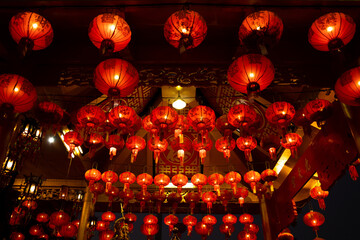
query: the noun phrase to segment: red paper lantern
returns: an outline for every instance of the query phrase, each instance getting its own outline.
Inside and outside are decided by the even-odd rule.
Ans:
[[[74,224],[70,223],[67,224],[62,226],[59,232],[60,232],[61,236],[65,238],[69,238],[74,237],[77,233],[78,229]]]
[[[109,229],[107,230],[103,230],[105,231],[100,232],[99,237],[100,240],[111,240],[114,236],[115,235],[114,231],[113,231]]]
[[[102,221],[109,222],[111,222],[115,220],[116,218],[115,214],[113,212],[109,211],[105,212],[104,212],[101,217]]]
[[[110,149],[109,150],[110,160],[116,155],[117,151],[123,148],[125,144],[124,140],[121,136],[117,135],[110,135],[108,139],[105,143],[106,148]]]
[[[291,151],[292,156],[295,157],[297,154],[297,148],[302,144],[302,140],[301,136],[296,133],[289,133],[285,135],[285,139],[284,139],[281,141],[281,145],[285,148],[290,149]]]
[[[137,86],[139,81],[138,71],[128,62],[121,59],[114,59],[108,59],[102,62],[96,67],[94,77],[94,82],[95,86],[101,93],[113,98],[125,97],[131,94]]]
[[[90,188],[93,184],[101,179],[101,172],[96,169],[90,169],[85,172],[85,178],[88,182],[89,180],[89,186]]]
[[[106,117],[104,112],[99,106],[91,105],[86,105],[78,110],[77,115],[77,119],[81,126],[89,128],[96,128],[98,127],[105,121]]]
[[[249,232],[253,232],[251,233],[257,234],[259,230],[259,226],[253,223],[247,223],[249,224],[245,224],[244,229],[244,231]]]
[[[152,110],[152,111],[150,115],[151,122],[156,126],[162,129],[167,129],[169,128],[177,122],[178,118],[178,113],[173,108],[166,106],[160,106]]]
[[[317,212],[311,210],[311,211],[305,214],[303,218],[304,223],[308,226],[313,228],[313,230],[317,233],[318,230],[321,225],[325,222],[325,218],[321,213]]]
[[[64,136],[64,141],[69,147],[69,152],[68,157],[71,158],[71,154],[72,154],[76,147],[81,146],[83,143],[83,139],[79,133],[75,131],[68,131]]]
[[[161,195],[164,191],[164,187],[168,185],[170,182],[170,178],[165,174],[157,174],[154,178],[154,184],[158,186],[159,187],[159,191]]]
[[[146,116],[142,121],[142,127],[153,136],[153,137],[158,135],[159,131],[159,127],[154,125],[151,121],[150,115]]]
[[[215,147],[218,151],[223,153],[225,159],[226,158],[228,161],[230,157],[230,152],[234,149],[236,144],[235,145],[235,140],[229,137],[222,137],[218,139],[217,139],[215,143]]]
[[[283,102],[275,102],[268,107],[266,111],[265,115],[267,119],[271,124],[276,125],[280,127],[286,127],[290,122],[293,118],[295,114],[295,109],[290,103],[282,101]]]
[[[252,13],[245,18],[241,25],[239,29],[239,39],[241,43],[247,45],[255,43],[259,43],[266,46],[271,46],[277,43],[280,39],[282,35],[283,29],[283,24],[281,19],[274,13],[270,11],[257,11],[259,12]]]
[[[153,182],[153,178],[150,174],[144,173],[143,173],[137,176],[137,182],[140,186],[141,185],[143,193],[144,192],[146,192],[147,188],[147,186],[152,184]]]
[[[217,199],[218,199],[221,203],[224,207],[225,209],[225,213],[227,210],[227,206],[228,202],[232,199],[233,195],[231,191],[225,190],[221,190],[220,193],[220,197],[219,195]]]
[[[180,194],[182,190],[182,187],[186,185],[188,183],[188,179],[186,175],[182,174],[179,173],[179,174],[174,175],[171,180],[172,183],[176,186],[177,186],[177,192]]]
[[[89,133],[91,134],[87,136],[84,141],[84,146],[88,148],[89,148],[89,158],[91,158],[94,156],[96,149],[102,147],[104,143],[104,139],[101,134],[95,133]]]
[[[30,110],[33,106],[37,98],[36,90],[30,81],[21,76],[14,74],[0,74],[0,103],[1,107],[14,112],[19,113],[25,112]]]
[[[25,237],[22,233],[18,232],[12,232],[10,236],[10,239],[13,240],[25,240]]]
[[[157,164],[161,153],[167,150],[168,144],[167,140],[166,139],[160,140],[160,138],[151,138],[148,142],[148,146],[149,150],[153,151],[154,153],[155,164]]]
[[[156,208],[159,215],[161,212],[161,206],[164,201],[165,201],[166,197],[166,196],[163,192],[157,191],[156,191],[152,193],[151,199],[154,203],[155,201]]]
[[[202,220],[203,223],[213,226],[214,225],[218,222],[217,221],[216,217],[215,217],[212,215],[207,215],[203,217]]]
[[[127,191],[120,191],[119,196],[123,201],[123,208],[125,209],[127,207],[129,200],[133,199],[134,198],[134,194],[132,190],[130,189],[125,190]]]
[[[207,33],[207,26],[205,21],[202,16],[198,13],[194,11],[188,10],[181,10],[172,14],[167,20],[164,26],[164,34],[165,38],[170,44],[176,48],[180,48],[180,52],[186,51],[184,49],[189,49],[197,47],[205,38]]]
[[[323,99],[316,99],[307,103],[305,107],[304,108],[304,112],[307,119],[312,122],[316,121],[318,126],[320,127],[324,125],[324,121],[331,116],[332,108],[330,101]]]
[[[126,222],[131,223],[132,223],[136,222],[137,218],[138,217],[134,214],[132,213],[128,213],[124,215]]]
[[[109,119],[112,124],[116,127],[121,130],[125,130],[134,125],[138,117],[136,113],[131,107],[125,106],[120,105],[112,109],[109,113]]]
[[[233,233],[235,229],[234,225],[230,224],[224,224],[226,223],[222,224],[219,227],[220,232],[224,234],[225,234],[225,238],[226,240],[230,238],[231,234]]]
[[[38,207],[38,203],[37,205],[36,201],[32,200],[27,200],[23,202],[22,205],[22,206],[27,208],[29,210],[34,210]]]
[[[91,41],[97,48],[99,48],[102,54],[109,54],[113,52],[117,52],[122,50],[127,46],[131,39],[131,31],[129,26],[125,20],[118,15],[113,13],[103,13],[94,18],[90,24],[88,31],[88,34]]]
[[[207,204],[207,207],[209,211],[209,213],[211,213],[212,203],[216,201],[217,199],[217,197],[215,193],[213,192],[205,192],[202,196],[202,198],[203,202]]]
[[[256,183],[260,181],[261,177],[261,175],[257,172],[252,170],[247,172],[246,172],[244,176],[244,181],[249,184],[250,184],[251,188],[254,194],[255,192],[256,194]]]
[[[106,185],[105,192],[110,191],[110,189],[113,183],[115,183],[118,179],[118,175],[114,172],[110,170],[107,171],[102,174],[102,181],[106,183]]]
[[[94,194],[93,203],[94,205],[95,203],[98,195],[104,193],[105,189],[102,183],[98,182],[95,182],[94,184],[90,186],[90,191]]]
[[[10,216],[9,225],[13,226],[16,225],[20,225],[21,222],[20,221],[25,217],[26,211],[21,207],[15,207]]]
[[[211,108],[206,106],[199,105],[189,110],[187,117],[189,124],[193,127],[195,131],[200,132],[203,137],[207,137],[207,133],[213,130],[215,126],[215,113]]]
[[[36,221],[40,223],[45,223],[49,221],[50,219],[49,215],[47,213],[43,212],[39,213],[38,213],[36,217]]]
[[[359,177],[359,175],[356,169],[356,166],[360,165],[360,158],[358,158],[358,159],[354,161],[354,162],[349,165],[349,173],[353,181],[356,181]]]
[[[335,89],[336,97],[343,103],[353,106],[360,106],[360,67],[356,67],[349,70],[342,74],[340,78],[337,81],[335,85]]]
[[[259,54],[246,54],[236,59],[230,66],[227,73],[229,84],[237,91],[243,93],[247,93],[251,98],[259,92],[265,89],[270,85],[274,78],[275,71],[273,66],[270,60],[264,56]]]
[[[37,117],[39,118],[42,123],[47,124],[56,124],[60,122],[63,117],[64,111],[61,107],[54,103],[45,101],[44,102],[40,102],[38,105]]]
[[[231,185],[231,187],[233,191],[234,194],[236,194],[237,187],[237,183],[240,183],[241,181],[241,176],[238,172],[232,171],[226,174],[224,179],[227,184]]]
[[[274,162],[277,158],[277,149],[280,145],[280,139],[279,135],[270,134],[269,136],[263,137],[260,143],[260,145],[263,149],[268,150],[270,157]]]
[[[240,205],[240,207],[242,207],[245,201],[245,199],[248,195],[248,190],[246,188],[242,187],[239,188],[238,187],[235,194],[234,192],[234,197],[239,199],[238,200]]]
[[[48,234],[42,234],[38,236],[38,239],[43,239],[48,240],[49,238]]]
[[[167,197],[167,201],[172,205],[173,214],[175,214],[179,203],[181,202],[182,198],[182,197],[181,193],[175,192],[170,193]]]
[[[131,152],[131,163],[133,163],[135,161],[139,151],[143,150],[145,148],[146,144],[145,140],[142,137],[138,136],[132,136],[128,138],[126,142],[126,146]]]
[[[254,217],[252,215],[245,213],[241,215],[240,214],[239,221],[239,222],[245,225],[246,224],[248,224],[253,223],[254,219]]]
[[[68,214],[61,210],[60,211],[52,213],[50,217],[50,221],[54,226],[59,227],[63,225],[64,225],[70,221],[70,218]]]
[[[237,239],[240,240],[255,240],[257,239],[256,234],[255,234],[251,232],[243,231],[242,231],[238,234]]]
[[[181,140],[180,136],[179,138],[174,138],[172,142],[171,141],[171,146],[173,150],[173,151],[177,152],[177,157],[179,158],[180,162],[180,166],[183,166],[185,153],[186,152],[190,151],[192,147],[192,141],[187,138],[183,138],[183,139],[182,143]]]
[[[271,169],[267,169],[265,170],[261,173],[261,177],[263,181],[267,182],[270,187],[271,192],[275,191],[274,190],[273,181],[275,181],[278,177],[278,176],[277,172]]]
[[[224,224],[233,225],[237,222],[237,217],[235,215],[231,214],[227,214],[223,216],[222,220]]]
[[[171,233],[173,229],[175,224],[177,224],[179,220],[178,217],[172,214],[169,215],[164,218],[164,223],[169,226],[169,232],[171,235]]]
[[[197,204],[200,200],[200,198],[201,198],[199,193],[195,192],[188,192],[184,198],[187,203],[189,204],[190,212],[192,215],[193,213],[195,208],[196,202]]]
[[[212,185],[213,187],[214,185],[214,191],[216,191],[218,196],[220,196],[220,184],[221,186],[224,182],[224,176],[220,174],[216,173],[214,173],[209,176],[207,180],[208,180],[208,184]]]
[[[244,152],[245,157],[247,161],[252,162],[251,151],[256,148],[257,144],[257,143],[256,139],[250,136],[246,137],[239,137],[236,141],[236,143],[239,149]]]
[[[158,218],[155,216],[151,214],[147,215],[146,215],[143,220],[144,224],[157,224],[158,222]]]
[[[148,240],[153,238],[151,237],[157,234],[159,230],[159,228],[158,224],[142,224],[140,229],[142,233],[143,234],[148,237],[147,238]]]
[[[110,222],[102,221],[97,221],[96,224],[96,230],[100,232],[103,231],[107,230],[109,226]]]
[[[234,106],[229,110],[228,117],[228,122],[233,126],[237,128],[243,129],[247,129],[250,125],[256,122],[257,116],[256,112],[255,111],[251,106],[244,104],[239,104]]]
[[[321,187],[319,186],[314,186],[310,191],[310,196],[314,199],[318,201],[320,209],[326,210],[325,209],[326,207],[324,199],[327,197],[328,197],[329,193],[328,191],[323,191]]]
[[[188,232],[187,236],[190,236],[193,228],[197,223],[197,218],[191,215],[187,215],[187,216],[183,218],[183,224],[187,226]]]
[[[178,119],[176,123],[175,123],[173,128],[174,130],[174,137],[177,138],[179,137],[179,142],[182,143],[183,143],[183,132],[188,130],[189,126],[189,124],[187,118],[183,115],[178,115]]]
[[[201,234],[202,240],[204,240],[211,234],[213,230],[213,226],[208,224],[205,224],[205,223],[201,221],[202,222],[197,222],[197,224],[195,226],[195,230],[200,236]]]
[[[288,228],[284,229],[280,234],[279,232],[277,240],[294,240],[294,236],[293,236]]]
[[[132,184],[136,181],[136,177],[135,174],[134,174],[130,172],[124,172],[119,175],[119,181],[124,184],[123,192],[124,190],[124,192],[128,190],[126,189],[129,189],[131,183]]]
[[[119,195],[120,190],[116,187],[115,186],[111,186],[109,190],[104,193],[108,196],[108,198],[109,202],[108,207],[111,207],[112,206],[112,202],[114,198],[118,197]]]
[[[10,33],[15,42],[19,45],[24,56],[28,51],[34,50],[35,51],[44,49],[50,45],[53,39],[53,30],[51,25],[49,21],[42,16],[36,13],[32,12],[21,12],[16,15],[12,17],[10,21],[9,26]]]
[[[73,220],[72,222],[73,226],[74,224],[78,229],[80,225],[80,219],[75,219],[77,220]]]
[[[223,115],[217,119],[215,124],[217,129],[218,129],[220,133],[222,133],[224,137],[228,137],[227,136],[231,137],[232,133],[236,128],[229,123],[227,115]]]
[[[43,228],[42,230],[41,226],[37,225],[32,225],[34,226],[31,226],[29,230],[29,234],[33,236],[38,236],[42,234],[43,232]]]
[[[356,24],[351,17],[345,14],[338,12],[331,12],[333,13],[328,13],[315,20],[309,30],[308,36],[308,40],[311,45],[316,49],[320,51],[332,51],[337,50],[348,44],[354,36],[356,28]]]
[[[196,138],[195,138],[192,143],[192,146],[194,150],[199,152],[199,156],[201,160],[201,164],[204,164],[204,160],[206,156],[206,152],[211,150],[212,148],[213,143],[211,139],[209,138],[201,138],[201,141],[200,141]]]
[[[198,193],[199,191],[200,196],[202,196],[202,190],[203,186],[207,184],[207,179],[206,175],[199,173],[197,173],[192,176],[191,181],[195,187],[196,186],[198,189]]]

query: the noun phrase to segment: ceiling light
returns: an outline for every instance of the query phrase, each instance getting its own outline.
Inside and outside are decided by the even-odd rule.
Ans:
[[[177,100],[172,103],[173,108],[178,109],[178,110],[182,109],[186,107],[186,102],[184,101],[180,98],[177,99]]]
[[[55,138],[52,136],[48,138],[48,142],[51,144],[55,142]]]

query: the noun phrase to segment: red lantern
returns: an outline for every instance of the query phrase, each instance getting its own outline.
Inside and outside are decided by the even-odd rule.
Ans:
[[[96,67],[94,77],[94,82],[95,86],[101,93],[113,98],[125,97],[131,94],[137,86],[139,81],[138,71],[129,63],[125,60],[112,58],[113,59],[108,59],[102,62]]]
[[[271,169],[267,169],[265,170],[261,173],[261,177],[263,181],[267,182],[270,187],[271,192],[275,191],[274,190],[273,181],[275,181],[278,177],[278,176],[277,172]]]
[[[232,171],[226,174],[224,179],[227,184],[231,185],[231,187],[233,191],[234,194],[236,194],[237,187],[237,183],[240,183],[241,181],[241,175],[239,173]]]
[[[295,114],[295,109],[290,103],[282,101],[283,102],[275,102],[268,107],[265,115],[267,119],[271,124],[279,126],[281,128],[283,128],[287,126],[293,118]]]
[[[74,224],[70,223],[67,224],[62,226],[59,232],[60,232],[61,236],[65,238],[69,238],[74,237],[77,233],[78,229],[77,228]]]
[[[151,214],[147,215],[146,215],[143,220],[144,224],[157,224],[158,222],[158,218],[155,216]]]
[[[126,222],[131,223],[132,223],[136,222],[137,218],[138,217],[134,214],[132,213],[128,213],[124,215]]]
[[[112,202],[114,198],[118,197],[119,195],[120,190],[116,187],[115,186],[111,186],[108,192],[107,190],[105,193],[108,197],[109,202],[108,207],[111,207],[112,206]]]
[[[185,153],[186,152],[190,151],[192,146],[192,141],[187,138],[183,138],[183,140],[181,143],[180,138],[174,138],[172,142],[171,143],[172,150],[177,152],[177,157],[179,158],[180,162],[180,166],[183,166],[184,159]]]
[[[255,240],[257,239],[256,234],[255,234],[251,232],[243,231],[242,231],[238,234],[237,239],[240,240]]]
[[[203,186],[207,184],[207,179],[206,175],[199,173],[192,175],[191,181],[195,187],[196,186],[198,189],[198,193],[199,191],[200,196],[202,196],[202,190]]]
[[[201,138],[201,142],[200,140],[199,142],[197,138],[195,138],[192,143],[192,146],[194,150],[199,152],[199,156],[201,160],[201,164],[204,164],[204,160],[206,156],[206,152],[211,150],[212,148],[213,143],[211,139],[209,138]]]
[[[116,218],[115,214],[110,211],[106,211],[108,212],[104,212],[101,217],[102,221],[109,222],[111,222],[115,220]]]
[[[9,225],[13,226],[14,225],[20,225],[21,222],[20,221],[24,218],[26,213],[24,209],[20,207],[15,207],[11,215],[10,216]]]
[[[215,143],[215,146],[218,151],[223,153],[225,159],[226,158],[228,161],[230,157],[230,152],[234,149],[236,144],[235,145],[235,140],[229,137],[222,137],[218,139],[217,139]]]
[[[338,12],[333,12],[324,15],[317,19],[313,23],[310,29],[309,28],[308,39],[309,43],[316,49],[320,51],[332,51],[337,50],[348,44],[354,36],[356,28],[356,24],[351,17],[345,14]]]
[[[260,145],[263,149],[268,150],[270,157],[274,162],[277,158],[277,149],[280,145],[280,137],[277,135],[271,134],[266,137],[263,137],[260,143]]]
[[[265,89],[270,85],[274,78],[275,71],[273,66],[270,60],[264,56],[259,54],[246,54],[236,59],[230,66],[227,73],[229,84],[237,91],[243,93],[247,93],[249,96],[251,98],[259,92]]]
[[[222,220],[224,224],[233,225],[237,222],[237,217],[235,215],[231,214],[227,214],[223,216]]]
[[[55,124],[59,123],[62,119],[63,117],[64,111],[61,107],[54,103],[45,101],[39,103],[38,106],[37,116],[43,124],[47,124],[52,125],[50,124]]]
[[[78,229],[80,225],[80,219],[75,219],[77,220],[73,220],[72,222],[73,226],[74,224]]]
[[[48,240],[49,238],[48,234],[42,234],[38,236],[38,239],[43,239]]]
[[[115,235],[114,231],[113,231],[109,229],[107,230],[103,230],[105,231],[100,232],[99,236],[99,240],[109,240],[113,239],[114,235]]]
[[[202,220],[203,223],[213,226],[214,225],[218,222],[217,221],[216,217],[215,217],[212,215],[207,215],[203,217]]]
[[[320,127],[324,125],[324,121],[331,116],[332,108],[330,101],[323,99],[316,99],[307,103],[305,107],[304,108],[304,112],[307,119],[312,122],[316,121],[318,126]]]
[[[123,208],[125,209],[127,207],[129,200],[133,199],[134,198],[134,194],[132,190],[130,189],[125,190],[127,191],[120,191],[119,196],[123,201]]]
[[[359,175],[356,169],[356,166],[360,165],[360,158],[358,158],[358,159],[354,161],[354,162],[349,165],[349,172],[351,177],[353,181],[356,181],[359,177]]]
[[[200,132],[203,138],[207,138],[207,133],[213,130],[215,126],[215,113],[210,107],[198,105],[199,106],[197,106],[193,108],[188,112],[187,119],[189,123],[194,129],[195,131]]]
[[[120,134],[121,133],[123,135],[134,135],[142,126],[142,121],[140,117],[138,116],[136,116],[136,120],[135,120],[134,124],[125,129],[121,130]]]
[[[207,207],[209,211],[209,213],[211,213],[212,203],[216,201],[217,199],[217,197],[215,193],[211,192],[205,192],[202,196],[202,198],[203,202],[207,204]]]
[[[284,138],[282,142],[281,140],[281,144],[283,147],[291,150],[291,153],[293,157],[296,157],[297,153],[297,147],[298,147],[302,144],[302,140],[301,136],[296,133],[289,133],[285,135],[285,140]]]
[[[219,197],[218,195],[218,199],[224,207],[225,209],[225,213],[227,210],[227,206],[228,202],[232,199],[233,195],[231,191],[225,190],[221,190],[220,195]]]
[[[224,224],[226,223],[222,224],[219,227],[220,232],[224,234],[225,234],[225,238],[226,240],[230,238],[231,234],[233,233],[235,229],[234,225],[230,224]]]
[[[164,138],[161,142],[159,138],[151,138],[148,142],[148,146],[149,150],[153,151],[154,153],[155,164],[157,164],[161,153],[167,150],[168,144],[167,140],[165,139]]]
[[[335,85],[335,89],[336,97],[343,103],[353,106],[360,106],[360,67],[356,67],[349,70],[342,74],[340,78],[337,81]]]
[[[36,217],[36,221],[40,223],[44,223],[48,222],[50,218],[48,214],[44,212],[40,212],[42,213],[38,213]]]
[[[161,206],[162,204],[165,200],[166,199],[166,195],[165,194],[160,192],[161,191],[155,191],[154,193],[153,191],[151,198],[154,203],[155,201],[156,208],[159,215],[161,212]]]
[[[178,217],[174,216],[176,215],[171,214],[167,216],[164,219],[164,223],[169,226],[169,231],[170,235],[173,229],[175,224],[177,224],[179,220]]]
[[[131,107],[125,106],[120,105],[112,109],[109,113],[109,119],[112,124],[119,129],[122,130],[128,129],[129,127],[134,125],[138,117],[135,111]]]
[[[10,239],[13,240],[25,240],[25,237],[22,233],[18,232],[12,232],[10,236]]]
[[[14,74],[0,74],[0,102],[1,108],[5,108],[11,111],[18,113],[29,111],[33,106],[37,98],[36,90],[30,81],[21,76]]]
[[[52,213],[50,217],[50,221],[54,226],[59,227],[63,225],[64,225],[69,222],[70,218],[68,214],[61,210],[60,211]]]
[[[197,218],[191,215],[187,215],[187,216],[183,218],[183,224],[187,226],[188,232],[187,236],[190,236],[193,228],[197,223]]]
[[[213,226],[211,225],[206,224],[203,222],[198,222],[195,226],[195,230],[200,236],[201,234],[202,240],[204,240],[211,234],[213,230]]]
[[[97,133],[90,133],[86,138],[84,141],[84,146],[88,148],[89,148],[89,158],[91,158],[94,156],[95,152],[96,149],[102,147],[104,143],[104,139],[103,139],[102,135],[101,135]]]
[[[93,184],[101,179],[101,172],[96,169],[90,169],[85,172],[85,178],[88,182],[89,180],[89,188],[90,186],[90,189]]]
[[[236,193],[234,195],[235,198],[239,198],[238,199],[240,206],[241,207],[242,207],[245,201],[245,199],[248,195],[248,190],[246,188],[242,187],[238,188],[237,187]]]
[[[153,137],[158,135],[159,131],[159,127],[154,125],[151,121],[150,116],[150,115],[146,116],[142,121],[142,127],[153,136]]]
[[[34,236],[38,236],[42,234],[43,233],[43,229],[38,225],[34,225],[30,227],[29,231],[30,235]]]
[[[166,106],[161,106],[159,107],[158,107],[153,110],[152,111],[150,115],[151,122],[156,126],[162,129],[167,129],[169,128],[177,122],[178,118],[178,113],[173,108]]]
[[[128,190],[126,189],[129,189],[131,183],[132,184],[136,181],[136,177],[135,174],[134,174],[130,172],[124,172],[119,175],[119,181],[124,184],[123,192],[124,190],[124,192]]]
[[[173,46],[180,49],[180,53],[184,52],[187,49],[195,48],[205,39],[207,32],[207,26],[205,21],[202,16],[198,13],[194,11],[184,9],[176,12],[171,15],[167,20],[164,26],[164,35],[166,40]]]
[[[284,229],[280,234],[279,232],[277,240],[294,240],[294,236],[293,236],[288,228]]]
[[[193,214],[196,203],[198,203],[200,200],[200,194],[196,192],[188,192],[184,198],[187,203],[189,204],[190,212],[192,214]]]
[[[110,191],[110,189],[113,183],[115,183],[118,179],[118,175],[114,172],[110,170],[107,171],[102,174],[102,181],[106,183],[106,185],[105,192]]]
[[[89,26],[88,33],[90,39],[93,44],[98,48],[99,48],[102,54],[109,54],[113,52],[117,52],[122,50],[127,46],[131,39],[131,31],[129,26],[125,20],[118,15],[113,13],[105,13],[99,15],[93,19]]]
[[[248,224],[253,223],[254,219],[254,217],[252,215],[245,213],[241,215],[240,214],[239,221],[239,222],[245,225]]]
[[[249,184],[250,184],[252,190],[255,195],[256,191],[256,183],[260,181],[261,177],[261,175],[257,172],[253,170],[246,172],[246,174],[244,176],[244,181]]]
[[[180,193],[176,192],[174,192],[170,193],[167,197],[167,201],[172,205],[173,213],[174,214],[175,214],[179,203],[180,203],[182,199],[182,195]]]
[[[165,174],[159,174],[154,177],[154,184],[158,186],[159,187],[159,191],[161,195],[164,191],[164,187],[168,185],[170,182],[170,178]]]
[[[64,136],[64,141],[69,147],[69,152],[68,157],[71,158],[71,154],[72,154],[76,147],[81,146],[83,143],[83,139],[79,133],[75,131],[68,131]]]
[[[156,235],[158,233],[159,229],[159,228],[158,224],[142,224],[140,229],[142,233],[143,234],[148,237],[147,238],[148,240],[152,239],[152,236]]]
[[[257,143],[256,139],[250,136],[246,137],[239,137],[236,141],[236,143],[239,149],[244,152],[245,158],[247,161],[252,162],[251,151],[256,148],[257,144]]]
[[[152,184],[153,182],[153,177],[150,175],[146,173],[143,173],[137,176],[137,182],[142,188],[142,192],[146,192],[147,188],[147,186]]]
[[[29,210],[34,210],[38,207],[38,203],[37,205],[36,201],[32,200],[27,200],[23,202],[22,205],[22,206],[27,208]]]
[[[312,227],[316,234],[317,236],[317,231],[318,231],[320,226],[325,222],[325,218],[321,213],[317,212],[315,212],[311,210],[311,211],[304,215],[303,220],[306,225],[310,227]]]
[[[123,148],[125,144],[124,140],[121,136],[117,135],[110,135],[108,139],[105,143],[106,148],[110,149],[109,150],[110,160],[116,155],[117,151]]]
[[[208,177],[208,184],[212,185],[213,187],[214,185],[214,191],[216,191],[218,196],[220,196],[220,184],[221,186],[224,182],[224,178],[223,175],[216,173],[212,174]]]
[[[227,115],[223,115],[217,119],[216,122],[216,127],[219,131],[219,132],[223,134],[224,137],[231,137],[232,133],[236,128],[229,123]]]
[[[180,194],[182,190],[182,187],[186,185],[188,183],[188,179],[186,175],[182,174],[177,174],[172,177],[171,181],[176,187],[177,185],[177,192]]]
[[[179,137],[179,142],[182,143],[183,143],[183,132],[188,130],[189,126],[189,124],[187,118],[183,115],[178,115],[178,119],[176,123],[175,123],[173,128],[174,130],[174,137],[177,138]]]
[[[77,115],[77,119],[81,126],[88,128],[96,128],[98,127],[105,121],[106,117],[104,112],[99,106],[91,105],[86,105],[78,110]]]
[[[97,221],[96,224],[96,230],[100,232],[103,231],[107,230],[109,226],[110,222],[102,221]]]
[[[257,234],[259,230],[259,226],[253,223],[247,223],[249,224],[245,224],[244,229],[244,231],[249,232],[253,232],[251,233]]]
[[[142,137],[138,136],[132,136],[128,138],[126,142],[126,146],[131,152],[131,163],[133,163],[135,161],[139,151],[143,150],[145,148],[146,144],[145,140]]]
[[[229,110],[228,117],[228,122],[233,126],[237,128],[244,129],[246,129],[252,124],[256,121],[257,115],[255,111],[251,106],[244,104],[239,104],[234,106]]]
[[[98,195],[104,193],[105,190],[103,184],[99,182],[98,182],[94,183],[94,184],[90,186],[90,191],[94,194],[93,203],[94,205],[95,203]]]
[[[310,194],[312,198],[318,201],[320,209],[321,209],[325,210],[326,206],[325,203],[324,198],[328,197],[329,193],[328,191],[323,191],[321,187],[319,186],[315,186],[310,190]]]
[[[21,12],[11,18],[9,26],[10,33],[12,37],[15,41],[20,47],[23,55],[32,50],[40,50],[44,49],[50,45],[53,39],[53,30],[51,24],[42,16],[36,13],[32,12]]]

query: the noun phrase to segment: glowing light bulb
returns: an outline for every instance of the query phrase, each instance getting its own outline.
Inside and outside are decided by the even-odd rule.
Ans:
[[[48,141],[50,144],[55,142],[55,138],[51,136],[51,137],[48,138]]]
[[[186,102],[179,98],[180,99],[178,99],[172,103],[173,108],[178,109],[182,109],[186,107]]]
[[[360,87],[360,79],[357,83]]]
[[[256,30],[260,30],[260,26],[258,26],[257,25]]]
[[[182,33],[187,34],[188,34],[188,30],[186,28],[182,28],[181,31]]]
[[[249,76],[251,78],[253,78],[255,76],[254,73],[250,73]]]
[[[19,88],[17,87],[15,87],[14,90],[14,92],[19,92]]]
[[[114,31],[116,26],[114,25],[110,25],[110,30],[113,31]]]
[[[119,75],[114,75],[114,79],[117,80],[119,79]]]
[[[37,23],[33,23],[32,26],[35,30],[36,29],[38,28],[38,24]]]
[[[329,27],[328,26],[326,30],[328,31],[326,32],[330,32],[334,30],[334,27],[330,26]]]
[[[282,115],[285,115],[287,113],[284,111],[283,110]]]

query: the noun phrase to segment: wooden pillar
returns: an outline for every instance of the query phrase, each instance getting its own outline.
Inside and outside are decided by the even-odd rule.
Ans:
[[[77,236],[77,240],[86,240],[87,238],[87,231],[89,219],[90,215],[93,210],[93,206],[92,201],[93,195],[90,191],[90,187],[86,187],[86,192],[84,198],[83,206],[80,221],[80,223]]]
[[[260,211],[261,213],[263,230],[264,240],[272,240],[271,231],[270,225],[268,212],[266,203],[265,198],[265,197],[262,193],[261,198],[259,198],[260,206]]]
[[[357,150],[360,152],[360,112],[359,114],[360,107],[355,107],[351,106],[341,103],[341,106],[345,116],[352,135],[356,145]]]

